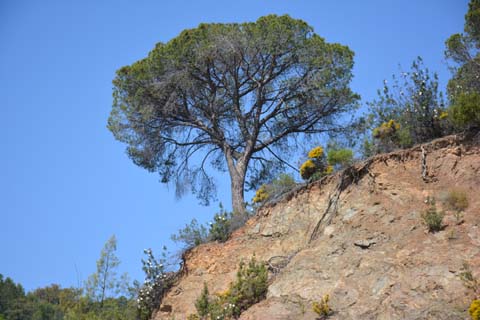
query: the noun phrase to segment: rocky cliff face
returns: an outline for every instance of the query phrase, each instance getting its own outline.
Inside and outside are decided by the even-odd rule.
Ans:
[[[329,319],[468,319],[468,307],[473,298],[473,292],[464,286],[459,276],[464,262],[469,264],[475,276],[480,277],[480,143],[462,142],[456,137],[447,137],[425,145],[428,177],[422,178],[422,147],[377,156],[344,172],[340,172],[289,194],[280,202],[264,207],[225,243],[209,243],[200,246],[187,253],[184,274],[167,295],[154,319],[184,319],[195,310],[194,303],[200,294],[205,281],[212,293],[224,291],[233,280],[240,260],[249,260],[254,253],[257,259],[267,261],[270,267],[270,276],[267,299],[253,306],[242,314],[241,319],[317,319],[311,308],[313,301],[319,301],[325,293],[330,295],[330,305],[335,312]],[[429,234],[421,219],[421,215],[427,208],[426,199],[434,196],[437,200],[437,209],[442,210],[442,198],[446,193],[455,188],[465,191],[470,202],[459,225],[452,212],[446,211],[443,231]]]

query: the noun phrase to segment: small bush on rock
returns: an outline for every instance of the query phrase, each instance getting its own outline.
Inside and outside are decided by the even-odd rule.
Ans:
[[[242,261],[239,266],[239,269],[237,273],[236,281],[230,286],[230,295],[229,302],[234,305],[233,315],[238,316],[242,313],[241,312],[247,309],[252,305],[264,299],[265,299],[268,287],[268,274],[264,263],[258,262],[256,260],[254,256],[247,265]]]
[[[329,146],[328,156],[325,156],[323,148],[319,146],[312,149],[308,154],[309,159],[302,164],[299,171],[301,176],[304,180],[315,181],[323,177],[332,173],[335,169],[341,169],[351,164],[353,160],[353,151],[345,148],[340,148],[337,146]]]
[[[230,235],[231,231],[230,226],[231,214],[225,211],[222,205],[220,203],[220,212],[215,214],[213,220],[210,224],[209,236],[209,240],[214,241],[225,242]]]
[[[179,242],[184,243],[185,246],[184,249],[187,250],[206,242],[208,237],[208,233],[206,227],[198,223],[196,219],[193,219],[190,223],[185,226],[185,228],[179,230],[177,234],[172,234],[171,239],[175,242]]]
[[[468,201],[467,196],[465,192],[460,190],[450,190],[447,194],[445,198],[445,204],[449,210],[457,211],[458,212],[464,211],[468,206]]]
[[[195,305],[198,315],[202,318],[206,317],[209,313],[210,308],[209,297],[209,291],[206,283],[204,281],[204,287],[200,296],[197,300],[196,299]]]
[[[329,296],[328,294],[323,296],[321,301],[319,302],[315,302],[312,304],[312,308],[315,313],[324,319],[325,318],[332,314],[332,311],[328,303],[329,301]]]
[[[438,212],[436,208],[434,200],[430,200],[430,208],[428,209],[423,213],[421,217],[423,221],[423,222],[427,227],[430,233],[431,232],[436,232],[442,230],[443,226],[443,221],[444,213],[442,212]]]
[[[268,185],[264,184],[260,186],[260,187],[256,192],[254,197],[252,200],[253,203],[256,204],[262,203],[266,201],[270,196],[270,195],[267,190],[267,186]]]
[[[473,300],[469,308],[469,313],[470,315],[472,320],[480,320],[480,300]]]
[[[309,159],[302,164],[300,168],[300,174],[303,179],[306,180],[310,179],[310,177],[312,177],[317,170],[317,167],[314,161]]]
[[[241,313],[254,304],[259,302],[265,299],[268,287],[267,281],[268,277],[267,270],[264,263],[258,262],[253,256],[248,265],[241,261],[235,282],[231,283],[228,290],[215,296],[209,296],[208,287],[204,283],[204,288],[201,295],[197,300],[195,304],[198,314],[202,319],[237,319]]]
[[[315,181],[328,174],[327,172],[332,172],[334,167],[329,168],[325,157],[324,150],[321,146],[318,146],[309,151],[308,156],[310,159],[306,160],[300,167],[300,176],[305,180]]]
[[[459,275],[460,278],[463,283],[468,289],[472,290],[475,295],[480,295],[480,282],[473,274],[468,263],[464,261],[462,270]]]
[[[262,185],[257,191],[252,201],[255,205],[262,204],[269,200],[276,199],[278,198],[287,192],[293,189],[297,184],[292,176],[288,174],[282,173],[270,183]]]
[[[204,243],[211,241],[216,241],[223,242],[227,241],[231,233],[237,229],[243,226],[250,216],[249,212],[247,211],[239,213],[231,213],[226,211],[220,203],[220,211],[215,214],[212,222],[209,223],[208,232],[206,227],[198,223],[196,219],[194,219],[182,229],[178,230],[178,234],[171,235],[171,239],[176,242],[180,242],[184,243],[184,250],[190,249]]]
[[[319,159],[323,157],[324,155],[324,151],[322,147],[321,146],[317,146],[309,151],[308,156],[309,158],[314,159]]]
[[[139,315],[141,319],[150,319],[151,313],[160,306],[162,299],[167,290],[172,286],[175,278],[175,272],[165,272],[166,254],[166,247],[163,247],[164,251],[161,258],[157,259],[155,258],[151,249],[145,249],[144,252],[147,256],[146,260],[142,260],[143,267],[142,268],[145,273],[145,280],[143,285],[140,289],[138,293],[137,306],[138,304]]]

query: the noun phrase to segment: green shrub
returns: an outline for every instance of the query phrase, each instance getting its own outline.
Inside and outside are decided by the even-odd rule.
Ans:
[[[268,274],[264,263],[257,262],[254,256],[247,265],[242,261],[239,266],[239,269],[237,273],[236,281],[230,286],[230,296],[229,301],[234,307],[233,312],[234,316],[238,316],[252,305],[259,302],[264,299],[265,299],[268,287]]]
[[[327,160],[328,164],[332,166],[345,167],[351,164],[353,160],[353,151],[345,148],[346,149],[335,149],[329,150],[327,157]]]
[[[209,297],[209,293],[208,288],[206,283],[204,281],[204,287],[200,296],[196,301],[195,304],[196,309],[199,316],[203,318],[207,316],[209,313],[210,308]]]
[[[181,242],[185,244],[184,249],[188,250],[201,244],[206,242],[208,238],[208,234],[207,230],[205,226],[198,223],[196,219],[192,219],[192,221],[183,228],[178,231],[178,234],[171,235],[171,239],[175,242]]]
[[[210,241],[214,241],[225,242],[230,235],[231,231],[230,227],[231,221],[231,214],[225,211],[222,205],[220,203],[220,212],[215,214],[213,220],[210,224],[209,236],[208,237]]]
[[[209,223],[208,232],[206,227],[198,223],[196,219],[194,219],[182,229],[178,230],[178,234],[171,235],[171,239],[176,242],[181,242],[185,244],[184,249],[187,250],[210,241],[216,241],[223,242],[227,241],[231,233],[244,225],[250,216],[248,211],[236,213],[227,212],[220,203],[220,211],[215,214],[212,222]]]
[[[438,212],[436,208],[435,203],[432,199],[430,205],[430,208],[425,211],[422,215],[421,217],[423,221],[423,222],[427,227],[430,233],[431,232],[436,232],[442,230],[443,226],[443,221],[444,213],[442,212]]]
[[[293,188],[297,186],[297,182],[295,180],[291,175],[285,173],[281,173],[277,178],[273,180],[271,184],[273,190],[271,191],[272,197],[276,197],[285,193],[293,189]]]
[[[243,261],[239,264],[239,268],[236,279],[233,283],[231,283],[228,290],[215,296],[209,296],[208,287],[204,283],[204,288],[201,295],[196,301],[195,305],[197,309],[198,314],[201,318],[216,319],[237,319],[241,313],[254,304],[259,302],[265,299],[268,287],[268,274],[264,263],[257,262],[253,256],[249,263],[245,264]]]
[[[455,104],[451,107],[450,112],[452,118],[454,123],[458,126],[463,128],[474,127],[480,127],[480,94],[476,92],[471,93],[464,93],[457,96],[455,100]]]
[[[312,305],[312,310],[318,315],[324,318],[327,317],[332,314],[332,311],[328,303],[329,301],[329,296],[328,294],[323,296],[321,301],[319,302],[321,303],[315,302]]]

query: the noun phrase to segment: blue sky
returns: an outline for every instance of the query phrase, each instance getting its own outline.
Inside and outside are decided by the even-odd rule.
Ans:
[[[353,89],[362,96],[362,102],[372,99],[385,78],[398,71],[399,63],[407,70],[416,56],[422,56],[427,67],[438,72],[443,89],[450,76],[443,57],[444,42],[450,34],[463,31],[464,14],[467,10],[467,0],[342,0],[327,0],[163,1],[156,0],[74,1],[41,1],[5,0],[0,2],[0,91],[2,103],[0,109],[2,141],[0,159],[0,272],[23,284],[27,290],[55,283],[65,286],[77,285],[95,270],[95,262],[103,245],[113,233],[118,239],[118,256],[122,262],[120,269],[138,280],[143,278],[140,261],[143,249],[150,247],[158,253],[164,244],[171,247],[169,236],[194,217],[206,222],[218,207],[201,207],[192,196],[176,200],[172,190],[159,183],[159,177],[134,165],[124,153],[125,146],[115,140],[105,126],[111,108],[112,80],[116,69],[145,57],[157,42],[165,42],[179,34],[183,29],[195,27],[202,22],[236,22],[253,21],[265,14],[287,14],[304,20],[329,42],[338,42],[349,46],[355,53]],[[220,179],[219,199],[229,207],[229,187],[227,179]]]

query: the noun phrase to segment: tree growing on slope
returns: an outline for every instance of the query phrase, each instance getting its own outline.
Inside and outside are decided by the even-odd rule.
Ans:
[[[244,190],[246,185],[253,188],[270,179],[272,174],[285,165],[289,150],[306,135],[324,133],[341,129],[336,120],[345,112],[355,107],[358,97],[349,88],[354,53],[346,46],[328,43],[314,32],[307,23],[287,16],[269,15],[251,23],[203,24],[194,29],[186,30],[166,44],[158,43],[146,58],[118,70],[114,82],[114,100],[108,126],[116,138],[128,145],[127,152],[134,163],[151,171],[159,171],[163,183],[174,182],[179,196],[189,189],[207,204],[215,192],[215,184],[210,169],[228,170],[231,182],[233,212],[244,212]]]

